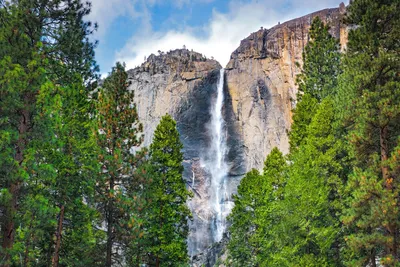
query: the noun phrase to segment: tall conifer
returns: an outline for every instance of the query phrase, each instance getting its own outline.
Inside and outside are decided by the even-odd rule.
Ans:
[[[182,160],[183,162],[182,144],[179,138],[179,134],[176,127],[176,123],[170,115],[165,115],[161,120],[155,131],[153,141],[150,147],[149,154],[149,162],[150,166],[149,175],[151,179],[148,184],[147,189],[148,205],[145,213],[147,236],[149,243],[147,250],[150,254],[150,260],[149,264],[152,266],[182,266],[187,265],[189,260],[186,241],[188,234],[188,221],[191,217],[190,211],[186,203],[191,194],[186,188],[182,175],[183,169]]]
[[[105,265],[110,266],[116,261],[120,261],[122,257],[121,253],[114,253],[114,250],[118,251],[126,249],[122,246],[125,238],[130,234],[125,232],[133,227],[135,219],[133,211],[135,208],[136,202],[134,198],[126,193],[128,188],[134,183],[133,176],[135,170],[133,148],[139,146],[142,141],[141,131],[142,127],[138,120],[138,116],[133,101],[133,92],[128,90],[128,84],[127,75],[124,64],[117,63],[110,74],[105,80],[99,92],[97,107],[98,132],[97,136],[98,144],[101,150],[99,157],[101,168],[100,180],[98,181],[97,188],[99,207],[104,217],[107,238],[105,250]]]
[[[400,131],[400,64],[400,41],[400,2],[395,0],[384,1],[374,0],[354,0],[348,10],[348,23],[356,25],[349,33],[348,53],[345,62],[344,76],[341,85],[341,103],[345,104],[343,111],[349,138],[355,158],[355,164],[353,173],[348,184],[348,191],[350,195],[347,209],[343,220],[351,232],[346,238],[349,249],[349,264],[378,266],[379,262],[382,266],[396,266],[400,263],[399,240],[400,220],[398,208],[400,204],[399,197],[399,188],[400,178],[397,171],[399,167],[397,160]]]
[[[27,165],[29,161],[29,150],[34,148],[32,141],[36,137],[35,145],[41,147],[40,140],[45,144],[50,136],[49,128],[39,128],[36,119],[39,112],[37,105],[37,101],[42,89],[66,84],[75,79],[76,75],[80,75],[85,83],[93,79],[96,68],[94,61],[93,44],[86,39],[92,30],[90,22],[84,22],[83,17],[89,13],[90,7],[77,0],[65,2],[57,0],[37,0],[33,1],[1,1],[0,12],[0,58],[2,66],[0,93],[0,114],[2,143],[5,153],[1,163],[2,173],[0,184],[2,191],[2,197],[0,205],[3,215],[1,219],[2,247],[0,254],[3,266],[8,266],[15,251],[15,237],[19,229],[24,212],[20,210],[24,205],[24,195],[31,186],[30,180],[32,167]]]

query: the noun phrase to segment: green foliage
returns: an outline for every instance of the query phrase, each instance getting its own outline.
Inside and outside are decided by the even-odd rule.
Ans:
[[[57,247],[68,246],[71,235],[81,237],[71,242],[80,242],[83,247],[93,240],[88,234],[93,231],[95,215],[89,205],[93,191],[94,180],[93,171],[98,167],[93,157],[96,150],[89,117],[90,104],[87,100],[88,94],[83,85],[95,77],[96,66],[94,61],[93,44],[86,39],[91,30],[91,24],[83,21],[83,16],[88,14],[90,8],[79,1],[70,1],[61,5],[61,1],[34,0],[36,1],[2,1],[0,8],[0,104],[0,144],[2,153],[0,163],[0,185],[2,193],[0,208],[3,214],[1,221],[1,233],[2,248],[0,252],[1,266],[18,265],[50,265],[57,255],[57,260],[52,264],[82,260],[91,252],[90,245],[85,248],[87,253],[77,252],[74,245],[69,250],[57,251]],[[71,218],[86,218],[74,224],[68,223]],[[61,210],[65,211],[65,222],[60,215]],[[64,230],[57,227],[64,224]],[[56,246],[55,240],[61,240]]]
[[[311,121],[314,115],[315,111],[317,107],[318,101],[309,94],[305,92],[305,94],[301,96],[301,100],[297,103],[296,107],[293,112],[293,121],[291,129],[289,133],[289,141],[291,152],[294,152],[303,142],[307,134],[307,128]]]
[[[262,201],[265,195],[260,195],[260,189],[259,185],[263,178],[258,171],[253,169],[252,171],[248,172],[242,180],[238,189],[238,194],[234,198],[235,205],[229,218],[233,225],[229,229],[231,235],[228,247],[230,256],[229,263],[232,266],[243,266],[247,264],[247,266],[256,266],[257,261],[255,257],[255,251],[260,248],[253,240],[253,236],[256,226],[253,220],[255,215],[256,201]]]
[[[139,123],[135,105],[133,103],[133,92],[128,90],[127,75],[124,65],[117,63],[110,74],[105,80],[103,85],[99,92],[97,102],[97,117],[98,125],[97,142],[101,150],[99,154],[99,159],[101,166],[100,178],[97,182],[97,197],[98,207],[102,214],[107,228],[107,240],[105,260],[106,266],[111,266],[114,261],[121,261],[124,255],[117,255],[113,250],[117,242],[122,246],[126,245],[133,234],[134,227],[138,227],[135,223],[138,214],[135,210],[138,208],[137,197],[131,194],[127,194],[129,188],[134,187],[137,181],[134,180],[135,162],[135,157],[132,151],[133,148],[139,146],[142,141],[141,131],[143,126]]]
[[[150,179],[146,187],[146,195],[148,203],[145,210],[145,221],[146,237],[149,245],[144,250],[151,255],[148,263],[152,266],[182,266],[187,265],[189,260],[186,242],[188,234],[188,221],[191,217],[191,213],[186,204],[186,200],[193,195],[186,188],[182,175],[183,169],[182,163],[183,159],[182,148],[175,122],[170,115],[164,115],[161,120],[154,133],[153,141],[150,146],[149,155],[149,166],[148,170]]]
[[[348,247],[348,265],[353,266],[373,265],[377,262],[384,266],[396,266],[400,265],[399,252],[398,233],[400,228],[398,210],[399,203],[398,192],[399,177],[396,170],[399,166],[397,160],[400,131],[400,93],[398,89],[400,85],[399,46],[400,28],[399,1],[381,1],[364,0],[353,2],[349,8],[348,23],[359,25],[349,33],[348,51],[344,63],[344,72],[340,85],[341,107],[346,106],[342,115],[343,125],[346,126],[348,139],[351,145],[351,151],[355,158],[353,172],[350,176],[347,186],[348,197],[347,204],[343,217],[343,221],[350,231],[346,238]]]
[[[335,94],[335,89],[337,85],[337,78],[340,73],[340,59],[339,42],[329,34],[329,26],[324,24],[319,17],[315,17],[312,22],[309,34],[310,34],[310,40],[305,49],[303,56],[304,63],[303,65],[301,74],[297,76],[297,82],[299,86],[299,91],[308,94],[319,101],[328,96]]]
[[[340,156],[342,147],[341,140],[336,138],[332,127],[334,118],[333,102],[329,98],[322,101],[315,113],[311,123],[307,128],[307,137],[298,150],[290,155],[291,164],[288,173],[289,178],[286,186],[285,201],[285,206],[289,208],[287,222],[293,221],[292,225],[293,229],[288,236],[292,240],[291,244],[294,248],[292,252],[298,261],[311,256],[318,262],[324,262],[324,265],[336,266],[340,265],[340,254],[338,244],[340,235],[339,218],[341,207],[340,199],[342,191],[342,184],[345,178],[341,176],[344,164]]]
[[[229,230],[231,234],[228,246],[229,256],[228,260],[229,266],[266,266],[267,261],[272,266],[279,266],[274,257],[278,244],[276,223],[280,221],[280,204],[283,197],[284,183],[284,173],[287,166],[284,158],[281,152],[275,147],[265,161],[264,172],[262,176],[256,169],[248,172],[241,182],[237,194],[234,198],[235,205],[229,218],[232,224]]]

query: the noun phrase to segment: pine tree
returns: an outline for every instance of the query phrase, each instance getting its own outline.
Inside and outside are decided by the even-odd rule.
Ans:
[[[121,260],[122,255],[112,255],[117,242],[121,247],[126,237],[130,235],[129,232],[135,225],[134,211],[136,204],[135,197],[126,194],[128,188],[134,183],[133,176],[135,169],[135,157],[132,151],[133,148],[139,146],[142,141],[141,131],[142,127],[138,121],[138,117],[135,106],[133,102],[133,92],[128,90],[127,74],[124,65],[117,63],[110,74],[105,80],[103,85],[99,93],[97,107],[98,127],[99,131],[97,135],[98,143],[101,149],[99,157],[101,165],[101,178],[98,182],[97,191],[99,199],[101,211],[107,228],[106,233],[107,234],[105,262],[106,266],[111,266],[115,260]]]
[[[260,184],[262,183],[263,177],[257,170],[253,169],[244,176],[239,186],[237,195],[233,197],[235,205],[229,217],[229,219],[232,224],[229,229],[230,235],[230,239],[228,245],[229,255],[228,264],[231,266],[257,266],[256,251],[261,249],[259,244],[255,244],[253,235],[257,226],[254,221],[254,217],[256,212],[256,208],[260,208],[257,204],[263,200],[264,196]]]
[[[146,190],[148,205],[144,216],[146,221],[145,228],[149,246],[145,248],[146,252],[150,254],[149,264],[152,266],[182,266],[187,265],[189,260],[186,241],[188,234],[188,221],[191,217],[190,211],[186,203],[191,194],[186,188],[182,175],[183,169],[182,163],[183,159],[182,146],[176,126],[176,123],[170,115],[164,115],[161,120],[154,133],[153,141],[150,146],[149,155],[149,176],[152,179],[148,183]]]
[[[342,141],[335,136],[335,129],[333,128],[335,117],[333,102],[329,96],[319,104],[310,124],[307,128],[306,136],[302,145],[293,153],[289,156],[291,163],[288,169],[288,180],[285,189],[285,207],[289,216],[283,220],[293,228],[286,235],[289,241],[286,245],[289,253],[286,257],[293,259],[307,266],[340,266],[341,258],[339,245],[341,238],[339,229],[340,225],[341,197],[343,189],[342,185],[345,179],[344,163],[342,157]]]
[[[305,136],[307,125],[309,125],[316,109],[316,104],[326,97],[335,94],[337,85],[337,78],[341,72],[340,67],[340,47],[338,41],[329,34],[329,26],[324,24],[319,17],[314,17],[309,33],[310,39],[303,53],[303,64],[301,73],[296,77],[296,81],[299,87],[299,92],[297,96],[298,102],[294,111],[292,128],[289,134],[290,138],[290,145],[291,151],[295,150],[301,143]]]
[[[345,107],[343,118],[348,131],[348,137],[351,144],[355,159],[355,165],[347,187],[349,193],[348,204],[343,220],[351,232],[346,238],[349,249],[348,254],[348,264],[356,266],[378,266],[378,262],[384,266],[396,266],[400,264],[399,257],[399,235],[400,223],[398,210],[399,204],[399,181],[397,160],[400,131],[400,93],[398,89],[400,85],[399,47],[400,31],[400,1],[357,0],[352,2],[348,10],[348,23],[358,25],[349,32],[348,52],[345,61],[344,75],[342,79],[340,96]]]
[[[304,62],[301,74],[296,77],[296,80],[299,86],[299,91],[305,94],[309,94],[314,98],[320,101],[329,95],[333,95],[337,84],[337,78],[340,73],[340,48],[338,40],[332,37],[329,32],[329,25],[324,24],[319,17],[315,17],[312,22],[309,33],[310,39],[303,53],[303,58]]]
[[[280,206],[283,196],[285,181],[286,162],[281,152],[275,147],[268,156],[265,162],[263,176],[256,170],[250,170],[242,180],[238,188],[238,193],[234,197],[235,205],[229,218],[232,224],[229,229],[230,233],[230,239],[228,245],[229,256],[228,261],[229,266],[265,266],[267,262],[270,266],[282,266],[274,258],[278,248],[278,237],[276,225],[280,223]]]
[[[93,73],[96,69],[93,58],[93,44],[88,41],[87,36],[91,31],[91,26],[89,22],[83,22],[83,16],[89,13],[89,8],[76,0],[63,4],[59,1],[35,0],[37,1],[2,1],[0,9],[0,59],[2,66],[0,94],[1,138],[5,154],[1,164],[2,177],[0,183],[2,190],[1,208],[3,213],[1,220],[2,242],[2,247],[0,255],[3,266],[9,266],[13,254],[19,246],[15,246],[15,235],[19,231],[18,226],[22,223],[21,218],[26,213],[19,208],[25,207],[24,193],[31,187],[30,180],[32,166],[27,165],[29,157],[28,150],[34,149],[32,141],[36,137],[40,137],[43,145],[48,141],[41,136],[48,137],[48,129],[36,127],[38,111],[36,103],[41,90],[46,87],[66,84],[77,73],[81,73],[86,82],[93,78]],[[48,200],[43,200],[43,205]]]

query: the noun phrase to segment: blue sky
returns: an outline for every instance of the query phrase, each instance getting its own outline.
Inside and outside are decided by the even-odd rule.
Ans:
[[[189,49],[202,53],[208,57],[215,57],[224,67],[227,63],[230,55],[238,46],[241,40],[261,27],[268,28],[278,23],[322,9],[339,6],[341,0],[92,0],[92,12],[89,16],[90,20],[99,23],[99,29],[93,37],[100,42],[96,50],[96,59],[100,66],[102,75],[108,73],[116,61],[125,61],[128,69],[139,65],[144,61],[144,57],[153,53],[157,54],[157,50],[166,51],[185,46]]]

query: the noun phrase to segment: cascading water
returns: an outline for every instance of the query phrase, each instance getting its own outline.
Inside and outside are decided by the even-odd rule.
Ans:
[[[223,90],[224,86],[224,69],[221,69],[217,87],[217,92],[211,100],[209,114],[210,119],[206,126],[207,131],[205,134],[209,139],[206,147],[201,151],[199,165],[192,165],[192,169],[191,186],[195,193],[195,206],[191,200],[188,204],[193,213],[194,217],[189,223],[191,231],[188,240],[188,248],[190,256],[192,257],[204,251],[213,243],[221,240],[226,229],[226,218],[233,206],[233,202],[230,199],[232,185],[228,175],[229,168],[226,160],[228,151],[227,146],[227,138],[225,122],[223,116],[223,112],[224,94]]]
[[[224,69],[221,69],[217,92],[217,96],[211,111],[210,131],[211,137],[211,145],[209,151],[209,158],[207,168],[211,176],[211,184],[210,191],[213,214],[212,231],[214,242],[217,242],[221,240],[226,227],[226,217],[232,209],[232,203],[229,199],[230,195],[227,188],[227,179],[228,167],[226,161],[225,162],[227,148],[226,143],[226,135],[224,134],[225,124],[222,113],[224,96],[223,94],[224,80]]]

